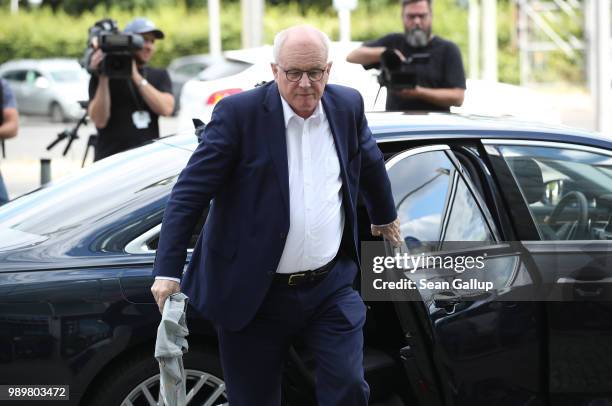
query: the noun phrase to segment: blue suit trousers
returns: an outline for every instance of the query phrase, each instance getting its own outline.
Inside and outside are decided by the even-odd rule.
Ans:
[[[322,281],[295,286],[289,286],[285,283],[274,281],[255,316],[246,327],[238,331],[231,331],[219,326],[218,333],[221,360],[230,406],[279,406],[281,402],[281,390],[282,372],[288,350],[294,339],[299,336],[314,355],[316,363],[316,395],[319,406],[362,406],[368,404],[369,388],[364,378],[363,363],[363,327],[366,316],[366,308],[358,292],[353,289],[352,285],[358,266],[346,256],[340,256],[334,267]]]

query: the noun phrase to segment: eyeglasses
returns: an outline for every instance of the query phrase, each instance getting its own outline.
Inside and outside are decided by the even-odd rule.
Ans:
[[[323,76],[327,69],[312,69],[308,71],[297,70],[295,69],[286,70],[279,65],[277,65],[280,69],[284,71],[286,76],[287,80],[291,82],[299,82],[301,79],[304,73],[306,73],[309,80],[314,82],[319,81],[323,78]]]

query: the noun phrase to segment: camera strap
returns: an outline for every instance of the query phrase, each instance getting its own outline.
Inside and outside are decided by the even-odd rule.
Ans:
[[[136,104],[137,110],[132,113],[132,121],[134,125],[137,129],[144,129],[148,128],[151,122],[151,116],[149,112],[141,102],[141,99],[134,88],[133,82],[130,79],[128,83],[131,95],[135,104]],[[146,73],[144,69],[142,73],[144,78],[146,79]]]
[[[141,111],[146,110],[141,102],[141,99],[137,93],[136,88],[135,90],[133,82],[130,77],[130,79],[128,79],[128,86],[130,90],[131,95],[135,105],[136,105],[137,109]],[[146,75],[144,69],[142,73],[145,79],[146,79]]]

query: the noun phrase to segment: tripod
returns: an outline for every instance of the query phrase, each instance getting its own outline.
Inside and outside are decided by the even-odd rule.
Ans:
[[[85,112],[74,127],[70,129],[66,129],[63,131],[57,134],[57,138],[45,148],[49,151],[59,143],[65,139],[68,139],[67,144],[64,150],[62,155],[65,156],[68,152],[74,140],[79,139],[78,133],[79,129],[82,125],[87,124],[88,119],[88,115],[87,110]],[[95,147],[97,139],[97,134],[91,134],[88,139],[87,146],[86,146],[82,162],[82,167],[84,167],[88,154],[90,147]],[[87,102],[81,102],[81,104],[86,110],[87,104]]]

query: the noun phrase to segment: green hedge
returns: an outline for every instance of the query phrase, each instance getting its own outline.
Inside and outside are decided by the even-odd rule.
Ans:
[[[159,27],[165,31],[166,39],[159,41],[153,65],[166,66],[173,58],[184,55],[208,52],[208,22],[206,9],[188,9],[183,1],[175,6],[168,6],[166,2],[160,2],[161,6],[147,10],[126,11],[118,8],[112,9],[99,8],[76,17],[62,12],[53,13],[47,8],[26,11],[22,9],[17,16],[9,16],[7,8],[0,9],[0,17],[3,22],[0,32],[0,63],[17,58],[38,58],[60,56],[81,57],[85,45],[88,28],[97,20],[104,17],[113,17],[122,28],[134,16],[145,15],[154,20]],[[299,23],[309,23],[325,31],[334,39],[338,39],[338,20],[335,11],[330,7],[323,11],[314,8],[303,10],[296,3],[287,5],[266,5],[264,24],[266,42],[271,43],[274,34],[281,29]],[[386,0],[360,1],[360,7],[352,13],[352,36],[356,41],[376,38],[390,32],[402,30],[399,6],[395,4],[389,5]],[[467,9],[457,6],[458,0],[435,0],[434,5],[434,32],[457,43],[462,51],[467,73],[467,44],[468,40]],[[510,83],[518,83],[518,53],[513,36],[514,28],[510,17],[512,4],[507,1],[499,1],[499,80]],[[582,73],[582,62],[573,62],[559,53],[548,55],[543,71],[537,78],[544,81],[580,80]],[[221,19],[223,49],[235,49],[240,47],[241,16],[239,2],[222,2]]]

